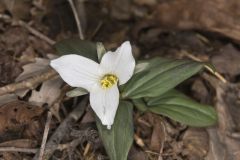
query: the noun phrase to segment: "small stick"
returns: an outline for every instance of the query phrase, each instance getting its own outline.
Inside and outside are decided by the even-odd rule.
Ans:
[[[33,87],[40,83],[56,76],[57,76],[57,72],[55,70],[51,69],[48,70],[48,71],[40,75],[34,76],[25,80],[19,82],[6,85],[0,88],[0,96],[5,94],[15,92],[17,90],[21,89],[25,89],[29,88],[30,89],[35,88]]]
[[[86,96],[75,108],[64,120],[58,127],[52,135],[48,141],[46,145],[45,150],[43,157],[43,159],[49,159],[55,151],[56,150],[58,149],[58,146],[61,141],[65,135],[69,133],[70,129],[70,126],[74,123],[79,119],[81,118],[84,112],[87,105],[86,106],[87,100]],[[38,160],[39,155],[39,151],[38,153],[36,153],[33,159],[34,160]]]
[[[19,20],[18,22],[17,20],[17,25],[21,26],[25,28],[31,33],[37,37],[38,37],[43,40],[47,42],[48,44],[53,45],[56,43],[55,41],[46,36],[40,32],[33,28],[29,25],[23,21]]]
[[[15,21],[9,16],[5,14],[0,14],[0,19],[7,20],[11,21],[10,22],[25,28],[31,33],[37,37],[47,42],[48,44],[53,45],[56,43],[56,42],[40,32],[33,28],[25,22],[20,20],[16,21]]]
[[[209,66],[205,65],[204,66],[205,68],[213,74],[221,81],[224,83],[227,83],[227,81],[221,74],[217,72],[212,70]],[[190,54],[186,51],[181,51],[182,54],[193,60],[197,61],[202,62],[202,60],[195,56]]]
[[[78,30],[80,39],[82,39],[83,41],[84,37],[81,25],[80,19],[78,15],[77,11],[72,0],[68,0],[69,3],[72,9],[74,15]]]
[[[0,152],[18,152],[31,153],[35,153],[39,150],[38,149],[30,148],[25,148],[11,147],[0,147]]]
[[[52,113],[49,111],[47,116],[47,120],[45,126],[43,137],[41,147],[40,146],[39,160],[42,160],[43,158],[43,156],[44,152],[47,139],[49,130],[52,117]]]

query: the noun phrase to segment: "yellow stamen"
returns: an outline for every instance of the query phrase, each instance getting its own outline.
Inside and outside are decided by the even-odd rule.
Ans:
[[[115,75],[111,74],[107,74],[105,75],[104,75],[100,81],[101,87],[104,89],[109,89],[110,88],[118,82],[118,79]]]

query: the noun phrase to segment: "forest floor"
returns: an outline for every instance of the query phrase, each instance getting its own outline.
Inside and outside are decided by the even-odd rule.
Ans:
[[[149,113],[141,114],[136,111],[134,113],[134,122],[135,126],[134,143],[129,154],[129,160],[240,160],[240,48],[240,0],[211,0],[207,1],[195,0],[97,0],[75,0],[73,5],[76,9],[75,16],[70,5],[70,0],[0,0],[0,119],[0,159],[8,160],[37,159],[39,155],[48,156],[52,159],[87,160],[99,160],[108,158],[98,134],[92,112],[84,97],[70,99],[64,95],[70,88],[49,71],[49,62],[51,58],[59,56],[54,47],[55,43],[66,38],[79,37],[78,27],[75,17],[80,20],[84,38],[96,42],[102,42],[108,50],[114,49],[125,40],[129,40],[133,46],[133,52],[136,59],[144,59],[157,56],[181,59],[185,58],[213,63],[220,76],[216,77],[207,71],[202,72],[186,81],[177,87],[181,91],[199,102],[212,105],[217,110],[219,120],[215,126],[207,128],[194,128],[183,125],[164,117]],[[3,92],[7,84],[13,84],[8,92]],[[76,112],[76,108],[81,108],[76,119],[72,118]],[[16,83],[24,81],[19,88]],[[47,138],[46,145],[43,144]]]

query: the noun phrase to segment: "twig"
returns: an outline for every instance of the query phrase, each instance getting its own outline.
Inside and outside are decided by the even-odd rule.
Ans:
[[[31,33],[37,37],[47,42],[48,44],[53,45],[56,43],[56,42],[40,32],[33,28],[25,22],[20,20],[14,21],[16,20],[14,20],[9,16],[5,14],[0,14],[0,19],[7,20],[16,25],[23,27],[29,31]]]
[[[38,149],[30,148],[24,148],[10,147],[0,147],[0,152],[18,152],[31,153],[35,153],[39,150]]]
[[[29,25],[23,21],[20,20],[18,21],[17,22],[18,25],[23,27],[25,28],[31,33],[37,37],[38,37],[43,40],[47,42],[48,44],[53,45],[56,43],[55,41],[46,36],[40,32],[33,28]]]
[[[69,3],[72,9],[74,15],[78,30],[80,39],[84,40],[82,39],[84,39],[83,30],[82,32],[81,22],[76,9],[72,0],[68,0]]]
[[[48,135],[49,130],[52,117],[52,114],[49,110],[48,114],[47,119],[45,126],[43,137],[41,147],[40,146],[39,160],[42,160],[43,158],[44,151]]]
[[[27,89],[27,88],[31,89],[35,86],[40,83],[56,76],[57,76],[57,72],[52,69],[49,69],[48,71],[40,75],[34,76],[25,80],[15,83],[10,84],[2,87],[0,89],[0,96],[5,94],[15,92],[16,90],[23,89]]]
[[[74,149],[80,144],[87,140],[88,141],[95,141],[95,139],[97,135],[96,136],[96,131],[94,130],[92,130],[88,128],[89,129],[83,130],[72,131],[71,136],[75,137],[76,136],[79,138],[74,139],[70,142],[63,144],[59,144],[57,148],[58,150],[62,151],[66,149],[72,149],[70,150]],[[88,149],[86,150],[89,150],[90,144],[92,143],[88,143]],[[86,147],[87,149],[87,146]]]
[[[221,81],[224,83],[227,83],[227,80],[219,73],[213,70],[209,66],[205,65],[204,67],[213,74]],[[197,61],[202,62],[202,60],[195,56],[190,54],[186,51],[182,50],[181,53],[187,57],[193,60]]]
[[[69,133],[71,125],[77,121],[79,119],[80,119],[84,112],[87,105],[86,104],[87,100],[86,98],[80,102],[76,107],[65,119],[59,126],[52,135],[46,145],[45,150],[43,157],[43,159],[49,159],[52,155],[54,152],[54,151],[58,149],[58,145],[61,141],[65,135]],[[34,156],[33,160],[37,160],[39,156],[39,152]]]

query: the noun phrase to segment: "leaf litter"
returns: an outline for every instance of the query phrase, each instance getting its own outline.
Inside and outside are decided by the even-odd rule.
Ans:
[[[200,102],[214,105],[218,112],[219,123],[216,127],[198,129],[185,126],[164,117],[156,116],[150,113],[142,114],[135,111],[134,115],[135,129],[135,143],[130,151],[129,159],[149,160],[162,160],[183,159],[196,160],[205,159],[214,160],[229,159],[238,160],[240,147],[239,136],[240,127],[239,120],[239,94],[240,90],[239,83],[239,53],[239,17],[240,13],[239,0],[213,0],[206,2],[195,0],[189,2],[185,0],[175,1],[148,1],[144,0],[138,1],[123,1],[118,0],[112,4],[108,1],[81,2],[84,9],[81,19],[84,23],[86,37],[90,37],[95,41],[101,41],[109,49],[114,48],[126,39],[131,39],[135,47],[135,55],[146,58],[157,56],[180,58],[185,57],[180,52],[184,50],[204,61],[208,60],[214,64],[218,72],[222,74],[231,82],[222,86],[219,81],[206,74],[201,74],[190,79],[177,88]],[[51,121],[49,136],[53,135],[54,131],[62,124],[71,111],[83,98],[70,99],[64,96],[68,89],[58,77],[44,82],[22,92],[18,91],[9,95],[0,96],[0,123],[0,147],[37,148],[41,145],[47,110],[55,110],[55,119]],[[14,25],[12,21],[0,19],[0,75],[0,85],[2,86],[44,73],[48,68],[49,58],[48,53],[56,53],[53,46],[31,33],[24,27]],[[61,0],[57,2],[48,0],[43,2],[36,0],[32,2],[28,1],[13,3],[15,1],[0,1],[0,14],[8,14],[15,20],[25,20],[34,29],[57,41],[65,38],[77,36],[77,30],[71,10],[68,5],[67,1]],[[61,150],[55,149],[52,158],[73,159],[103,159],[107,157],[100,140],[87,138],[83,140],[81,137],[71,136],[65,134],[59,143],[55,143]],[[89,133],[88,129],[96,131],[92,114],[88,107],[79,122],[68,123],[70,127],[66,133]],[[31,153],[9,152],[5,151],[0,153],[3,159],[32,159],[35,155]],[[124,5],[124,9],[119,8],[119,4]],[[55,13],[61,9],[62,13]],[[98,29],[97,24],[102,24]],[[91,142],[90,148],[86,147]]]

